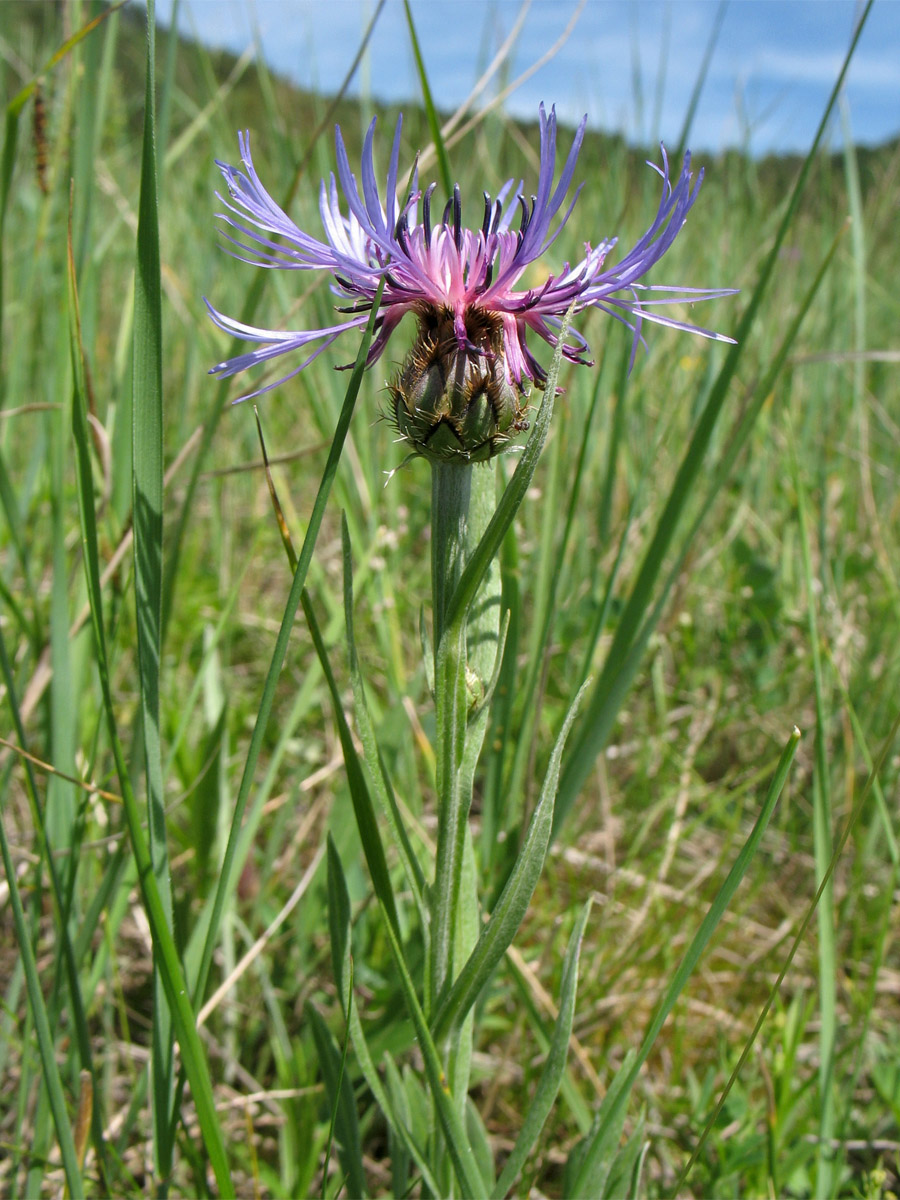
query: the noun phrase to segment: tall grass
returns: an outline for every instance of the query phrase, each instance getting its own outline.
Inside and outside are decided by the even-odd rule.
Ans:
[[[581,319],[598,365],[560,369],[561,394],[532,421],[546,445],[498,460],[498,494],[522,461],[533,474],[508,533],[495,523],[504,632],[461,867],[474,954],[434,988],[430,919],[442,752],[428,665],[429,481],[421,459],[405,465],[380,412],[383,372],[333,372],[360,348],[320,360],[258,405],[269,465],[263,469],[253,411],[205,372],[228,351],[199,302],[296,328],[328,323],[333,298],[316,282],[249,270],[214,248],[214,160],[235,154],[235,129],[250,127],[258,166],[304,228],[317,229],[317,177],[331,168],[330,122],[338,118],[353,158],[372,114],[367,104],[300,94],[265,70],[143,28],[130,11],[9,6],[16,52],[1,65],[8,97],[0,175],[2,358],[0,362],[0,650],[6,718],[2,767],[0,1192],[10,1195],[440,1194],[881,1196],[897,1188],[900,1117],[897,921],[898,435],[895,413],[898,146],[858,151],[845,118],[845,153],[756,162],[732,153],[709,163],[700,201],[665,263],[670,281],[743,288],[710,322],[739,336],[733,352],[656,329],[628,374],[629,339],[596,315]],[[614,231],[627,246],[654,212],[656,183],[638,149],[594,135],[579,161],[585,193],[553,252],[559,262]],[[426,105],[404,114],[406,161],[437,135],[436,162],[471,197],[532,172],[533,133],[490,111],[453,145],[424,88],[432,47],[417,46]],[[287,567],[269,482],[299,554]],[[588,676],[567,744],[558,737]],[[499,508],[511,522],[521,473]]]

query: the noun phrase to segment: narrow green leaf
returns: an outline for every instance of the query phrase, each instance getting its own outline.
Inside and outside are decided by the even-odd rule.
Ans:
[[[236,852],[240,837],[241,828],[271,712],[278,680],[286,657],[288,644],[320,527],[361,384],[383,287],[382,282],[377,293],[349,382],[307,529],[281,625],[267,674],[245,763],[217,886],[212,905],[195,991],[197,997],[203,996],[226,901],[232,890]]]
[[[26,980],[26,986],[36,1034],[43,1075],[60,1149],[68,1193],[72,1200],[80,1200],[84,1193],[72,1129],[66,1105],[49,1022],[28,928],[21,902],[16,872],[0,810],[0,853],[7,882],[15,932]]]
[[[386,1076],[388,1081],[388,1090],[383,1084],[371,1056],[358,1013],[358,1005],[352,1004],[350,1016],[350,1028],[354,1052],[363,1075],[392,1132],[421,1173],[423,1183],[435,1197],[440,1195],[440,1189],[432,1173],[427,1154],[417,1136],[417,1124],[407,1107],[403,1104],[404,1090],[395,1066],[389,1055],[385,1055]],[[396,1082],[397,1086],[392,1086],[392,1077]]]
[[[327,650],[307,591],[302,589],[301,601],[309,630],[331,695],[359,834],[377,897],[395,930],[399,930],[394,894],[375,813],[362,764],[357,753],[344,713],[340,692],[332,670]]]
[[[41,73],[33,78],[5,104],[5,127],[3,151],[0,160],[0,252],[4,245],[4,231],[15,161],[19,119],[23,109],[38,87],[44,75],[49,73],[73,48],[114,12],[124,5],[125,0],[118,0],[70,36],[49,59]],[[9,257],[4,253],[0,253],[0,328],[3,328],[5,284],[5,265]],[[3,365],[4,342],[0,338],[0,407],[4,399],[2,388],[5,380]]]
[[[365,1197],[368,1193],[362,1161],[362,1148],[355,1099],[350,1081],[343,1068],[343,1057],[321,1015],[312,1003],[306,1002],[305,1013],[311,1028],[326,1090],[332,1110],[332,1130],[337,1139],[339,1160],[347,1178],[348,1194],[353,1197]]]
[[[592,1194],[603,1200],[634,1200],[641,1195],[640,1180],[643,1162],[648,1146],[646,1138],[646,1121],[642,1113],[627,1143],[615,1154],[605,1174],[605,1178]]]
[[[440,1043],[451,1028],[459,1025],[477,999],[513,940],[526,913],[543,868],[553,823],[553,813],[563,749],[586,687],[586,683],[579,692],[568,712],[552,752],[545,779],[524,843],[505,887],[469,958],[438,1007],[433,1022],[433,1037]]]
[[[191,1086],[201,1133],[222,1197],[234,1195],[206,1061],[176,949],[166,917],[129,772],[117,730],[106,649],[95,510],[78,297],[71,234],[68,241],[68,292],[71,354],[74,383],[72,414],[77,488],[85,574],[94,640],[94,648],[108,733],[115,763],[131,846],[155,952],[160,955],[160,973],[172,1014],[186,1076]]]
[[[609,678],[601,703],[595,706],[591,734],[598,754],[613,728],[620,707],[640,668],[646,647],[665,611],[669,596],[680,578],[695,538],[729,477],[773,389],[846,231],[845,224],[835,236],[764,374],[753,389],[751,399],[725,449],[712,472],[703,498],[663,582],[657,599],[642,625],[617,673]],[[600,610],[589,635],[584,668],[585,674],[597,641],[605,625],[624,549],[627,544],[633,515],[638,507],[639,491],[633,498]],[[554,821],[554,833],[558,832],[577,795],[576,791],[566,790],[567,775],[564,770]],[[602,675],[608,675],[609,657]],[[591,703],[596,701],[598,694],[596,688]]]
[[[219,422],[227,407],[225,400],[231,380],[223,380],[214,391],[203,424],[203,431],[181,507],[168,543],[169,550],[163,588],[163,632],[167,626],[179,573],[182,549],[198,483],[212,448]],[[296,165],[292,181],[279,205],[285,213],[290,209],[300,182],[306,172],[322,132],[327,128],[347,92],[387,0],[378,0],[348,71],[327,107],[322,119],[310,135],[306,152]],[[257,271],[240,314],[240,322],[245,325],[252,324],[254,315],[267,283],[272,277],[271,272]],[[236,353],[242,342],[237,337],[232,340],[232,353]],[[373,320],[378,308],[377,298],[372,313]],[[294,600],[294,614],[298,602]]]
[[[97,1078],[94,1069],[91,1041],[78,967],[83,951],[72,942],[69,926],[69,913],[55,857],[48,842],[44,811],[31,762],[25,757],[24,762],[28,795],[35,832],[50,882],[57,934],[65,967],[71,1017],[75,1029],[80,1067],[90,1072],[96,1101],[92,1107],[92,1134],[101,1174],[105,1180],[107,1167],[102,1115]],[[0,670],[6,689],[6,695],[19,744],[25,750],[28,744],[3,630],[0,624]],[[96,929],[96,920],[90,910],[85,916],[82,931]]]
[[[836,235],[786,331],[764,375],[753,389],[752,397],[721,457],[712,472],[703,499],[671,565],[656,600],[615,673],[610,670],[611,656],[619,636],[618,629],[601,677],[607,679],[606,690],[600,695],[599,682],[591,701],[593,717],[590,729],[591,744],[599,755],[612,729],[621,704],[640,668],[646,646],[665,610],[669,596],[681,574],[695,537],[710,511],[720,491],[730,476],[783,367],[846,230],[845,225]],[[555,820],[555,832],[559,829],[575,800],[582,781],[579,774],[572,775],[570,760],[563,773]],[[630,512],[599,617],[588,640],[588,661],[604,624],[612,597],[612,589],[626,541],[631,519]]]
[[[163,452],[161,286],[155,140],[155,32],[154,0],[147,0],[147,54],[142,161],[135,270],[133,392],[133,537],[139,674],[147,780],[150,844],[158,886],[165,902],[170,906],[159,734],[160,617],[162,560]]]
[[[512,765],[506,790],[505,818],[507,830],[522,820],[529,790],[526,784],[526,776],[533,752],[534,737],[541,715],[539,683],[545,670],[557,612],[556,602],[568,546],[576,515],[581,510],[580,491],[589,449],[596,445],[591,430],[604,379],[606,365],[610,357],[606,342],[595,372],[589,412],[582,423],[578,458],[573,474],[568,454],[564,456],[564,439],[558,436],[552,447],[550,478],[542,503],[548,513],[557,512],[564,474],[571,483],[562,538],[555,521],[544,521],[540,549],[535,558],[538,568],[538,582],[531,603],[531,635],[523,669],[517,671],[515,690],[521,723],[515,742]],[[622,424],[623,396],[630,352],[630,342],[623,348],[621,376],[610,443],[609,463],[598,521],[600,546],[605,544],[604,511],[611,503],[618,443],[615,433]]]
[[[340,857],[329,832],[327,840],[327,882],[329,927],[333,974],[345,1016],[348,1011],[350,992],[350,959],[351,951],[350,936],[351,916],[350,901]]]
[[[601,1187],[621,1135],[626,1114],[628,1096],[633,1085],[632,1077],[637,1059],[637,1051],[632,1047],[627,1052],[621,1066],[611,1081],[586,1137],[572,1149],[564,1175],[564,1187],[567,1194],[575,1195],[576,1186],[586,1186],[573,1181],[580,1180],[588,1166],[590,1180]],[[598,1147],[598,1139],[602,1134],[602,1146]],[[587,1162],[592,1155],[593,1162]],[[578,1194],[589,1195],[587,1191]]]
[[[813,573],[806,494],[795,449],[792,444],[792,466],[796,493],[804,580],[806,593],[808,634],[813,666],[816,723],[815,728],[815,766],[813,774],[813,836],[816,882],[824,885],[817,908],[819,1003],[819,1135],[816,1158],[816,1197],[830,1197],[834,1191],[835,1154],[833,1148],[836,1119],[836,1098],[833,1077],[837,1029],[837,992],[834,895],[830,866],[834,848],[826,739],[826,704],[816,608],[816,579]]]
[[[453,182],[449,160],[441,133],[439,119],[432,96],[425,66],[414,24],[409,0],[404,0],[404,6],[410,39],[423,96],[423,102],[438,161],[442,182],[448,197],[452,194]]]
[[[512,847],[498,841],[498,833],[505,820],[506,805],[505,766],[510,738],[511,721],[519,672],[519,638],[522,610],[517,546],[514,536],[508,534],[503,543],[500,560],[502,588],[501,604],[508,617],[506,643],[501,657],[495,697],[490,710],[490,725],[486,738],[487,753],[485,757],[480,845],[480,860],[484,871],[493,872],[498,854],[509,853]]]
[[[4,241],[6,216],[15,162],[18,133],[19,112],[7,106],[5,122],[3,153],[0,162],[0,328],[3,322],[5,291],[5,265],[7,258]],[[5,382],[6,374],[3,368],[4,339],[0,339],[0,406],[5,401]]]
[[[473,1153],[474,1159],[483,1181],[483,1194],[487,1195],[494,1182],[494,1167],[493,1154],[486,1128],[477,1107],[467,1093],[465,1100],[465,1109],[464,1113],[466,1134]]]
[[[393,1134],[422,1171],[423,1180],[435,1196],[439,1191],[431,1174],[425,1153],[413,1137],[408,1112],[398,1112],[395,1103],[384,1088],[371,1056],[361,1023],[357,1005],[352,1002],[350,979],[350,930],[351,914],[349,896],[341,861],[330,834],[328,840],[328,872],[329,926],[332,943],[332,958],[336,981],[344,1010],[348,1017],[348,1025],[356,1057],[363,1075]]]
[[[388,1150],[391,1166],[391,1194],[395,1196],[406,1196],[412,1192],[412,1181],[410,1175],[411,1160],[410,1155],[402,1139],[395,1129],[393,1123],[389,1122],[388,1129]],[[396,1108],[398,1116],[404,1127],[412,1132],[412,1116],[404,1088],[395,1064],[388,1054],[385,1061],[387,1084]]]
[[[126,0],[117,0],[66,39],[48,60],[40,74],[31,80],[6,104],[6,112],[17,116],[34,92],[44,75],[50,72],[75,47],[107,18],[124,6]]]
[[[570,938],[563,967],[557,1018],[549,1050],[539,1082],[513,1149],[494,1188],[493,1194],[494,1200],[501,1200],[510,1190],[537,1140],[555,1102],[565,1072],[569,1043],[574,1021],[580,952],[592,902],[588,900],[582,908]]]
[[[871,773],[874,768],[874,760],[869,748],[862,723],[850,696],[840,671],[829,652],[833,681],[840,692],[867,771]],[[878,816],[891,861],[895,871],[900,867],[900,847],[892,825],[893,818],[881,784],[877,775],[873,775],[872,784]]]
[[[462,1195],[467,1200],[477,1200],[489,1190],[475,1161],[474,1154],[450,1093],[438,1052],[430,1033],[403,955],[397,932],[388,920],[386,929],[393,953],[406,1003],[415,1028],[420,1051],[423,1057],[426,1076]]]
[[[487,680],[482,697],[469,713],[468,719],[469,725],[489,707],[495,694],[502,668],[511,615],[508,610],[503,613],[497,637],[491,677]]]
[[[418,911],[424,927],[426,919],[426,908],[423,895],[426,883],[421,866],[409,840],[388,773],[382,758],[371,720],[356,647],[353,617],[353,582],[350,538],[345,514],[342,514],[342,538],[345,624],[349,664],[357,728],[382,812],[388,824],[394,844],[400,857]]]
[[[169,928],[173,927],[159,725],[159,677],[161,657],[162,510],[163,499],[162,324],[155,115],[155,0],[148,0],[145,95],[141,174],[135,268],[133,355],[132,491],[134,578],[139,686],[147,795],[149,845],[156,882]],[[175,1092],[172,1026],[159,973],[159,963],[154,956],[153,989],[152,1063],[154,1150],[157,1173],[162,1179],[170,1176],[174,1149]]]
[[[699,101],[712,59],[713,54],[727,9],[727,0],[720,0],[710,31],[699,69],[696,75],[677,142],[672,158],[676,162],[680,162],[688,145],[691,128]]]

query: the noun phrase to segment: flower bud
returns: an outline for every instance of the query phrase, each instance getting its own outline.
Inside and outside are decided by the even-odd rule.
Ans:
[[[458,341],[452,310],[427,307],[420,313],[418,337],[395,381],[389,385],[391,417],[400,437],[410,443],[415,452],[438,461],[483,462],[499,453],[516,433],[526,430],[527,396],[507,376],[501,320],[492,314],[471,308],[466,313],[467,344]]]

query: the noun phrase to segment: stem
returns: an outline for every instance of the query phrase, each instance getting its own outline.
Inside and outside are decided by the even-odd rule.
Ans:
[[[444,629],[447,606],[464,564],[467,522],[470,502],[473,468],[471,464],[432,462],[432,541],[433,637],[434,649],[436,658]]]
[[[477,893],[468,888],[464,899],[465,913],[460,913],[464,855],[475,768],[486,728],[486,710],[469,724],[470,705],[477,697],[478,680],[483,687],[490,678],[497,647],[499,623],[499,571],[493,566],[478,596],[467,624],[454,622],[452,628],[446,625],[447,608],[465,563],[479,541],[494,511],[496,490],[493,464],[479,466],[433,463],[432,570],[434,612],[435,690],[439,813],[435,881],[432,904],[431,1004],[454,978],[454,960],[468,953],[470,937],[460,935],[476,929]]]
[[[460,883],[465,823],[470,801],[460,791],[459,767],[464,743],[467,704],[465,686],[465,628],[446,629],[445,619],[448,605],[464,565],[467,525],[473,466],[466,464],[432,463],[432,565],[435,702],[437,743],[436,778],[439,808],[434,891],[432,901],[432,937],[429,1012],[453,971],[453,944]]]

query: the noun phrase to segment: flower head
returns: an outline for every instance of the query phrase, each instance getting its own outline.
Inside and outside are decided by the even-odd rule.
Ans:
[[[243,170],[218,162],[227,187],[224,235],[234,256],[264,268],[329,271],[334,292],[350,304],[338,310],[347,318],[329,327],[302,331],[278,331],[244,325],[207,305],[212,319],[221,328],[257,347],[218,364],[210,372],[223,378],[295,350],[305,355],[289,373],[251,395],[267,391],[298,373],[343,333],[365,327],[380,281],[385,281],[367,365],[376,362],[404,314],[412,313],[418,321],[418,339],[390,390],[393,419],[400,433],[418,452],[441,458],[486,459],[501,449],[515,432],[524,428],[530,383],[542,386],[547,374],[526,343],[529,330],[555,348],[563,316],[574,302],[576,312],[596,306],[633,330],[633,359],[645,320],[724,341],[733,340],[664,315],[661,306],[727,296],[733,290],[667,287],[639,282],[670,248],[699,192],[703,171],[692,185],[689,153],[674,184],[664,148],[661,167],[650,164],[662,178],[662,195],[654,222],[634,247],[612,267],[603,269],[616,238],[585,244],[583,258],[573,265],[567,262],[539,286],[518,288],[525,270],[548,250],[572,213],[582,187],[577,187],[565,209],[587,123],[584,117],[556,181],[557,118],[540,106],[540,165],[536,193],[528,200],[508,182],[493,201],[485,193],[481,227],[465,228],[458,185],[438,218],[432,206],[436,184],[419,189],[417,168],[405,202],[397,198],[401,119],[397,122],[383,198],[376,179],[373,156],[374,119],[365,138],[361,164],[362,190],[352,172],[339,126],[336,130],[337,175],[320,184],[319,210],[326,240],[319,240],[301,230],[272,199],[253,169],[248,134],[238,136]],[[588,344],[580,334],[569,329],[561,353],[571,362],[590,365]],[[349,212],[341,212],[341,193]]]

